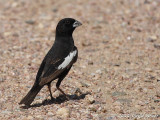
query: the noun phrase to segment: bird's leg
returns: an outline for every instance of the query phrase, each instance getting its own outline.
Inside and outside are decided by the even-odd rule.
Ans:
[[[52,95],[51,88],[51,82],[47,84],[50,94],[51,100],[53,100],[54,99]]]
[[[64,93],[62,89],[59,88],[62,80],[63,80],[63,78],[59,78],[57,83],[56,84],[57,89],[69,100],[69,97]]]

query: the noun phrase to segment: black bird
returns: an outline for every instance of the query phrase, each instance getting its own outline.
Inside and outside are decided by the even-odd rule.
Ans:
[[[77,48],[74,44],[74,40],[73,39],[72,34],[76,27],[83,25],[80,22],[72,18],[65,18],[61,20],[60,20],[56,28],[56,32],[55,41],[52,47],[44,58],[41,64],[37,74],[36,79],[33,86],[26,96],[21,100],[19,104],[24,104],[27,106],[29,106],[32,102],[38,93],[43,87],[45,85],[47,85],[50,93],[51,99],[53,99],[53,97],[51,91],[51,82],[56,79],[58,79],[57,84],[56,82],[56,87],[62,94],[68,98],[64,92],[59,88],[62,81],[68,73],[72,66],[77,60],[78,56],[78,52]]]

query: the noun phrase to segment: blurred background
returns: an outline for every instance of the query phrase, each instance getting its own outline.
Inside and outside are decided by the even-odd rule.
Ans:
[[[57,0],[0,0],[0,119],[72,119],[87,119],[113,120],[138,119],[138,117],[142,119],[146,118],[158,120],[160,116],[160,86],[160,4],[160,0]],[[79,59],[62,83],[61,87],[67,94],[72,95],[76,94],[75,90],[80,89],[84,94],[90,92],[91,94],[87,95],[80,99],[73,100],[62,102],[61,104],[51,103],[47,86],[39,93],[34,102],[36,106],[26,110],[19,107],[18,103],[31,87],[35,79],[36,73],[43,58],[53,44],[55,36],[55,29],[58,21],[66,17],[73,17],[84,25],[76,29],[73,35],[75,43],[79,51]],[[53,97],[59,97],[59,92],[55,90],[55,80],[52,85]]]

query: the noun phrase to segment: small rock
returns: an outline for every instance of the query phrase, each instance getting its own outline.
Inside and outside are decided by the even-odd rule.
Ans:
[[[106,120],[115,120],[116,117],[114,116],[109,116],[111,117],[107,117]]]
[[[110,39],[109,36],[105,35],[104,34],[103,39],[107,40],[108,43],[109,41],[108,40]]]
[[[80,81],[82,87],[89,87],[91,85],[87,85],[89,84],[82,82],[84,81]]]
[[[51,117],[49,118],[47,119],[49,120],[55,120],[55,119]]]
[[[95,76],[95,73],[91,73],[91,76]]]
[[[42,103],[44,101],[42,99],[38,99],[37,101],[36,99],[36,103]]]
[[[20,34],[16,33],[11,34],[15,37],[19,37],[19,35]]]
[[[98,88],[97,91],[98,93],[101,92],[101,88]]]
[[[4,78],[0,78],[0,82],[3,82],[5,79]]]
[[[89,65],[93,65],[93,61],[89,61],[88,64]]]
[[[115,101],[119,101],[121,103],[125,103],[129,104],[131,101],[132,100],[126,99],[118,99]]]
[[[6,37],[11,35],[13,33],[9,32],[4,32],[4,36]]]
[[[128,95],[124,92],[123,92],[115,91],[117,92],[113,92],[112,95],[113,96],[123,96]]]
[[[87,102],[90,104],[96,103],[95,102],[94,98],[90,95],[87,95]]]
[[[157,82],[160,82],[160,79],[157,79]]]
[[[56,12],[59,10],[56,8],[55,8],[51,11]]]
[[[155,103],[159,103],[160,101],[160,99],[158,99],[154,100]]]
[[[148,80],[143,81],[146,82],[152,82],[154,81]]]
[[[57,89],[53,94],[53,96],[57,96],[56,97],[60,95],[60,93]],[[49,94],[49,96],[50,96],[50,95]]]
[[[135,108],[139,108],[138,109],[142,106],[136,104],[135,107]]]
[[[96,107],[92,105],[92,106],[89,107],[89,110],[95,112],[97,111],[97,108]]]
[[[97,74],[102,74],[102,70],[99,69],[97,70],[96,71]]]
[[[79,97],[82,93],[82,91],[78,88],[76,88],[74,92],[74,94],[78,95]]]
[[[157,38],[156,36],[152,36],[146,39],[148,40],[146,41],[150,42],[154,42],[158,39]]]
[[[101,110],[104,114],[105,113],[107,112],[107,109],[103,107]]]
[[[150,68],[145,68],[146,71],[150,72],[154,71]]]
[[[53,116],[54,114],[52,112],[48,112],[48,116]]]
[[[121,65],[119,64],[115,64],[113,65],[119,67]]]
[[[17,1],[16,3],[15,1],[14,4],[13,2],[11,6],[13,7],[17,7],[18,5]]]
[[[124,61],[128,64],[131,64],[131,62],[129,61]]]
[[[45,28],[43,27],[45,26],[41,23],[39,23],[38,27],[41,29]]]
[[[160,49],[160,44],[154,44],[154,47],[158,49]]]
[[[156,92],[156,97],[160,98],[160,92],[158,92],[160,91]]]
[[[63,107],[63,108],[58,109],[57,114],[58,115],[64,118],[66,118],[70,116],[70,112],[68,108]]]
[[[147,88],[143,88],[143,92],[147,93],[148,92]]]
[[[145,4],[149,4],[153,1],[151,0],[145,0],[144,3]]]
[[[35,24],[35,21],[33,20],[27,20],[25,21],[27,24],[31,24],[31,25]]]
[[[41,115],[37,115],[36,118],[41,119],[43,119],[43,116]]]
[[[113,105],[118,106],[122,105],[121,104],[119,101],[115,101],[113,104]]]
[[[3,114],[10,114],[11,112],[7,110],[5,110],[0,112]]]
[[[140,102],[139,100],[138,105],[143,106],[145,105],[145,102],[141,101]]]
[[[86,47],[84,46],[90,46],[91,44],[91,43],[84,41],[82,42],[82,46]]]
[[[130,35],[129,37],[128,35],[127,40],[131,40],[132,39]]]
[[[2,92],[0,90],[0,96],[2,96]]]
[[[30,120],[34,118],[32,116],[28,116],[28,117],[26,118]]]

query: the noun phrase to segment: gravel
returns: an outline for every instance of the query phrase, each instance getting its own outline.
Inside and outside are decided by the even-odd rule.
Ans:
[[[117,1],[113,0],[78,0],[74,1],[68,0],[61,0],[57,1],[51,0],[45,0],[45,2],[41,0],[0,0],[0,74],[0,120],[12,119],[19,120],[26,119],[59,120],[63,119],[78,120],[76,119],[86,120],[90,119],[97,120],[101,120],[140,119],[151,119],[158,120],[160,116],[160,99],[159,95],[160,87],[160,32],[160,0],[121,0]],[[68,102],[56,89],[56,80],[52,84],[52,91],[56,101],[51,101],[47,87],[44,87],[38,95],[30,108],[26,109],[18,104],[28,91],[34,82],[37,71],[41,62],[45,55],[52,45],[54,41],[56,25],[58,21],[65,17],[72,17],[82,22],[84,25],[76,29],[73,35],[75,43],[79,50],[79,58],[78,60],[60,86],[71,99]]]

